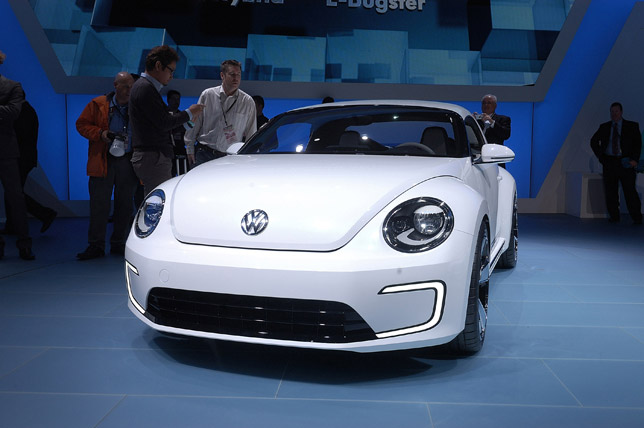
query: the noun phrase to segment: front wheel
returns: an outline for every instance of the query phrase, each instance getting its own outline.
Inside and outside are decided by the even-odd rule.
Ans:
[[[510,234],[510,240],[508,248],[500,257],[497,266],[500,268],[513,268],[516,266],[518,257],[518,208],[517,197],[515,193],[514,198],[514,202],[512,218],[512,224]]]
[[[472,269],[465,323],[463,331],[448,344],[449,349],[454,352],[460,354],[469,354],[474,353],[480,350],[483,344],[485,337],[487,319],[490,269],[490,248],[489,233],[487,224],[483,221],[479,231]]]

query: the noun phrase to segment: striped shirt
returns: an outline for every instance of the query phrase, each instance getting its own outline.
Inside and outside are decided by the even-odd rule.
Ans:
[[[247,140],[257,130],[255,104],[251,96],[239,89],[231,96],[227,97],[221,85],[203,91],[199,98],[198,103],[205,106],[202,114],[197,117],[194,128],[187,130],[184,138],[187,154],[194,154],[194,141],[208,146],[212,149],[223,152],[233,143]],[[233,131],[235,136],[234,141],[226,138],[226,131],[230,135]]]

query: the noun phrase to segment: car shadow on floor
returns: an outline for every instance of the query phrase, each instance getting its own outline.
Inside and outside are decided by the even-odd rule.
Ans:
[[[439,376],[457,366],[459,360],[472,357],[451,355],[442,347],[412,350],[365,353],[306,349],[230,342],[160,334],[152,337],[154,347],[167,358],[177,363],[223,372],[270,378],[285,378],[296,381],[326,384],[339,384],[358,383],[421,375]]]

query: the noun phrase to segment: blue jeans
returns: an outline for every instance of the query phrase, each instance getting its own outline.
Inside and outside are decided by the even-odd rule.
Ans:
[[[222,157],[226,156],[226,153],[220,152],[212,149],[204,145],[199,143],[196,148],[195,161],[195,167],[206,162]]]

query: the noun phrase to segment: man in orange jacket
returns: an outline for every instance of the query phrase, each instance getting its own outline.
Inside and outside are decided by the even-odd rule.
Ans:
[[[114,85],[115,90],[105,95],[94,98],[85,108],[76,122],[77,131],[89,141],[87,171],[89,177],[90,217],[88,236],[89,245],[85,251],[77,254],[78,260],[88,260],[104,256],[107,225],[109,217],[112,194],[114,192],[113,230],[110,239],[110,253],[123,256],[131,218],[133,213],[133,196],[138,182],[130,161],[132,154],[130,141],[128,105],[132,86],[135,80],[128,72],[120,72],[115,76]]]

